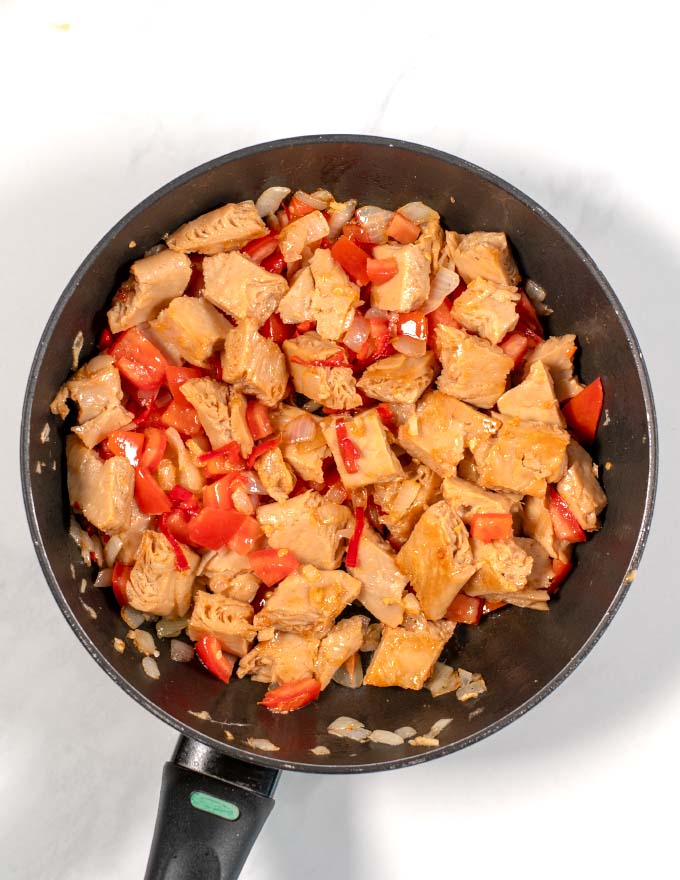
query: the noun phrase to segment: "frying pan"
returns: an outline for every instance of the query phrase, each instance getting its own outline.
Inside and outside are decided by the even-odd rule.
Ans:
[[[182,734],[175,754],[164,770],[158,815],[146,880],[213,880],[237,876],[273,804],[272,796],[281,770],[339,773],[385,770],[433,759],[470,745],[521,716],[566,678],[597,642],[624,597],[637,567],[649,528],[656,481],[656,425],[651,390],[638,343],[617,298],[589,256],[555,220],[529,198],[495,176],[458,158],[418,145],[379,138],[341,135],[304,137],[258,145],[218,158],[176,179],[138,205],[99,242],[74,275],[52,313],[40,341],[29,378],[23,411],[21,461],[24,499],[34,544],[47,582],[66,619],[91,656],[131,697]],[[547,321],[550,334],[576,332],[582,347],[579,371],[585,382],[602,375],[605,391],[605,412],[595,451],[595,460],[617,464],[601,473],[609,501],[603,528],[576,551],[577,566],[547,615],[508,608],[475,627],[458,626],[443,658],[484,675],[489,692],[472,703],[459,703],[452,694],[433,699],[429,693],[365,687],[355,692],[332,684],[317,703],[288,716],[276,716],[257,705],[264,687],[245,679],[225,686],[196,664],[174,664],[163,649],[159,661],[161,680],[148,679],[132,646],[121,655],[113,647],[114,637],[124,639],[127,631],[110,590],[79,589],[93,580],[68,533],[69,513],[63,453],[67,427],[49,414],[49,403],[72,369],[72,345],[79,332],[84,336],[80,363],[94,355],[101,311],[132,260],[186,220],[228,202],[252,197],[274,183],[310,191],[322,185],[337,196],[393,208],[417,198],[434,207],[451,230],[505,230],[515,249],[522,273],[547,288],[554,313]],[[370,730],[411,725],[424,734],[441,717],[453,719],[440,735],[438,747],[360,743],[331,736],[327,726],[342,715],[358,719]],[[268,740],[278,751],[263,751],[257,740]],[[324,745],[329,753],[311,751]]]

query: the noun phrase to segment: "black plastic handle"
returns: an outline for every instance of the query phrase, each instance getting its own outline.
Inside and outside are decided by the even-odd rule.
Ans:
[[[158,813],[145,880],[231,880],[238,877],[255,840],[274,805],[273,794],[280,775],[279,771],[238,761],[195,741],[181,737],[173,758],[164,768]]]

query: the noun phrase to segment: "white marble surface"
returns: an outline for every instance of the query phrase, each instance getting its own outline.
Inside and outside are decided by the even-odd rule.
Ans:
[[[677,743],[680,736],[680,643],[676,613],[679,559],[677,533],[678,449],[677,341],[680,253],[677,111],[677,48],[664,3],[647,2],[629,17],[620,4],[428,3],[400,17],[375,4],[346,2],[327,9],[316,3],[260,4],[206,3],[200,18],[187,3],[2,2],[0,20],[3,137],[0,143],[0,240],[2,244],[2,486],[0,663],[0,877],[21,880],[137,880],[143,873],[155,812],[161,766],[176,736],[121,692],[91,661],[72,635],[43,583],[23,519],[18,472],[18,425],[23,386],[37,340],[56,297],[89,248],[121,215],[156,187],[200,162],[240,146],[295,134],[339,131],[380,134],[428,143],[490,168],[538,200],[571,230],[598,262],[624,303],[646,355],[658,403],[663,456],[656,516],[643,565],[622,609],[591,657],[553,696],[512,726],[463,753],[416,768],[364,778],[285,775],[276,807],[242,876],[251,880],[325,876],[326,880],[398,880],[447,872],[516,878],[615,875],[671,876],[676,859],[676,811],[668,798],[678,777]]]

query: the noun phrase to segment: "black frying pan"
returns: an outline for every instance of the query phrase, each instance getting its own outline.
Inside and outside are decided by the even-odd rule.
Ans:
[[[643,549],[652,512],[656,475],[656,426],[651,391],[637,341],[615,295],[588,255],[553,218],[520,192],[489,173],[449,155],[417,145],[371,137],[319,135],[258,145],[209,162],[168,184],[129,213],[98,244],[77,271],[53,311],[39,345],[28,382],[22,425],[22,479],[30,528],[44,574],[62,612],[90,654],[127,693],[182,734],[174,759],[165,766],[160,807],[146,878],[209,880],[237,876],[273,803],[271,797],[281,769],[339,773],[389,769],[432,759],[469,745],[519,717],[563,681],[596,643],[625,595]],[[223,203],[252,197],[273,183],[310,190],[323,185],[339,197],[392,207],[419,198],[439,211],[446,226],[459,231],[504,230],[514,245],[522,273],[547,288],[554,313],[547,322],[550,333],[576,332],[582,347],[580,374],[586,381],[603,376],[606,413],[595,452],[598,461],[615,461],[617,478],[602,474],[609,501],[603,529],[577,551],[578,566],[547,615],[507,608],[476,627],[458,627],[445,655],[458,665],[483,673],[490,690],[473,704],[458,702],[453,694],[434,699],[428,693],[365,687],[356,692],[332,685],[317,703],[289,716],[275,716],[257,705],[264,687],[244,679],[225,687],[197,664],[175,664],[163,652],[159,682],[146,678],[134,649],[118,655],[111,642],[127,633],[110,590],[78,591],[81,579],[92,580],[67,532],[69,517],[63,457],[65,429],[49,412],[49,403],[71,370],[73,340],[80,330],[85,335],[81,363],[95,352],[95,319],[132,261],[179,224]],[[453,717],[436,748],[356,743],[328,735],[327,726],[341,714],[357,718],[371,730],[413,725],[422,734],[441,717]],[[248,738],[267,739],[280,749],[264,753],[248,744]],[[324,744],[331,754],[317,756],[310,749]],[[215,721],[201,719],[191,712],[207,711]]]

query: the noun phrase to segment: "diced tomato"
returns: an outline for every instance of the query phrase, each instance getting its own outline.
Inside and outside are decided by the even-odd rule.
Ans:
[[[526,335],[518,332],[512,332],[505,337],[498,345],[508,356],[513,358],[515,368],[522,362],[530,347],[530,341]]]
[[[461,326],[451,313],[451,303],[449,298],[446,298],[437,309],[427,315],[429,332],[428,341],[429,348],[434,348],[436,327],[441,325],[453,327],[459,330]]]
[[[356,365],[360,369],[394,352],[390,342],[392,335],[390,328],[390,323],[387,318],[369,318],[370,332],[369,338],[365,342],[357,354]]]
[[[482,611],[482,615],[485,615],[497,610],[508,605],[508,603],[502,600],[493,601],[485,599],[483,603]]]
[[[342,231],[343,235],[351,241],[361,247],[371,257],[375,243],[371,241],[367,231],[363,225],[355,218],[343,226]]]
[[[377,410],[383,424],[386,428],[396,435],[397,429],[396,417],[390,403],[383,402],[378,405]]]
[[[247,460],[247,465],[248,469],[252,468],[256,460],[265,453],[279,446],[281,439],[280,435],[277,435],[260,443],[254,447]]]
[[[316,209],[299,199],[293,194],[288,203],[288,213],[291,218],[296,219],[312,212]]]
[[[167,438],[165,432],[158,428],[150,427],[145,429],[144,433],[145,441],[144,449],[139,462],[140,467],[145,468],[152,472],[157,469],[163,457],[167,444]]]
[[[359,469],[358,463],[361,453],[359,449],[353,441],[349,438],[346,425],[339,420],[336,424],[336,434],[343,463],[345,470],[349,473],[357,473]]]
[[[196,297],[203,293],[204,287],[203,264],[204,256],[197,254],[191,254],[190,258],[192,269],[192,273],[188,285],[184,292],[185,296]]]
[[[202,427],[198,419],[197,413],[193,407],[187,403],[181,404],[176,400],[172,400],[160,416],[162,426],[175,428],[179,433],[185,437],[190,437],[195,436],[201,433]]]
[[[232,494],[237,485],[245,486],[246,482],[246,478],[244,473],[240,471],[232,471],[218,480],[203,488],[203,503],[205,507],[214,507],[229,510],[234,509]]]
[[[277,248],[271,255],[264,259],[261,265],[267,271],[271,273],[280,275],[286,270],[286,263],[281,251]]]
[[[173,399],[183,406],[189,405],[187,400],[181,392],[181,387],[183,383],[192,379],[201,378],[206,375],[206,371],[198,367],[180,367],[168,365],[166,369],[166,379],[168,387],[172,395]]]
[[[249,400],[247,405],[246,414],[246,421],[251,434],[254,441],[258,441],[272,434],[273,430],[269,417],[269,408],[261,402],[256,400]]]
[[[194,544],[214,550],[218,550],[225,546],[236,533],[247,517],[232,510],[225,510],[213,507],[205,507],[192,520],[189,526],[189,537]]]
[[[244,470],[245,464],[238,453],[238,458],[229,452],[221,452],[213,456],[204,462],[203,467],[204,475],[208,478],[216,477],[228,474],[235,471]]]
[[[576,543],[586,541],[586,535],[566,502],[558,492],[556,488],[552,485],[548,487],[549,506],[549,510],[555,534],[558,539]]]
[[[113,335],[107,326],[101,333],[98,340],[98,348],[103,351],[109,348],[113,342]]]
[[[160,531],[166,538],[169,542],[173,550],[175,557],[175,568],[179,571],[184,571],[188,570],[189,566],[188,562],[180,544],[172,530],[168,528],[168,518],[171,514],[163,513],[159,519],[159,527]]]
[[[189,528],[191,520],[190,514],[185,509],[173,509],[170,513],[161,515],[165,518],[165,526],[167,530],[175,539],[183,544],[187,544],[191,545],[192,543],[189,533]]]
[[[399,212],[395,212],[387,228],[387,235],[392,238],[403,244],[409,244],[415,242],[420,235],[421,229],[419,225],[413,222]]]
[[[111,349],[111,354],[120,372],[131,384],[137,388],[149,390],[159,387],[164,379],[167,366],[167,361],[161,353],[137,328],[133,327],[122,334]]]
[[[227,543],[228,547],[235,552],[242,556],[248,555],[251,551],[255,550],[264,534],[258,522],[254,517],[241,514],[236,514],[242,517],[242,521],[237,530]]]
[[[584,445],[592,445],[595,439],[598,425],[602,410],[604,395],[602,382],[599,377],[562,406],[564,416],[576,439]]]
[[[354,511],[355,517],[355,526],[354,531],[348,544],[345,561],[346,567],[356,567],[358,562],[358,551],[361,537],[364,530],[365,522],[365,510],[361,507],[355,507]]]
[[[428,320],[426,315],[418,311],[412,311],[412,312],[400,314],[397,321],[397,329],[398,335],[406,336],[425,341],[428,339]]]
[[[473,538],[478,539],[484,542],[509,538],[512,536],[512,515],[508,513],[488,513],[484,514],[476,514],[472,516],[470,526],[470,533]]]
[[[239,444],[235,441],[231,441],[223,446],[200,455],[198,460],[202,463],[205,463],[219,457],[225,456],[232,465],[232,469],[243,468],[243,461],[241,457]]]
[[[392,258],[382,259],[367,258],[366,271],[368,278],[371,283],[379,285],[387,282],[393,278],[398,272],[398,265],[396,259]]]
[[[294,682],[285,683],[268,691],[259,705],[264,706],[273,713],[282,714],[296,710],[305,706],[317,699],[321,690],[320,683],[313,676]]]
[[[516,303],[515,307],[520,319],[520,323],[522,322],[542,340],[544,335],[543,328],[536,312],[533,304],[524,291],[520,289],[520,300]]]
[[[292,335],[293,330],[293,326],[284,323],[279,315],[275,311],[262,326],[259,331],[261,335],[271,339],[279,346]]]
[[[148,515],[156,515],[171,511],[172,506],[168,497],[159,485],[148,469],[139,467],[135,471],[135,497],[141,512]]]
[[[195,645],[196,654],[206,669],[227,685],[230,681],[234,666],[236,661],[235,657],[224,652],[218,639],[212,635],[208,635],[201,638]]]
[[[268,549],[251,551],[248,555],[248,560],[256,576],[268,586],[272,587],[297,570],[300,564],[296,556],[287,549]]]
[[[114,430],[106,439],[105,444],[111,454],[125,458],[134,466],[138,465],[144,445],[145,440],[144,433],[120,430]]]
[[[247,255],[255,264],[260,265],[264,259],[270,256],[278,247],[278,233],[271,233],[260,238],[254,239],[247,244],[241,249],[241,253]]]
[[[347,274],[362,287],[369,283],[369,277],[367,271],[367,262],[368,258],[366,252],[360,247],[343,234],[337,240],[331,247],[331,253],[335,261],[340,264]]]
[[[563,562],[557,559],[552,559],[552,564],[553,574],[546,591],[551,595],[555,594],[559,589],[570,573],[574,566],[574,563],[570,562]]]
[[[114,564],[112,575],[112,586],[115,597],[121,608],[128,604],[127,587],[132,567],[118,562]]]
[[[445,617],[446,619],[454,622],[475,625],[479,623],[481,618],[483,602],[481,598],[477,597],[471,597],[461,592],[453,599],[446,612]]]

